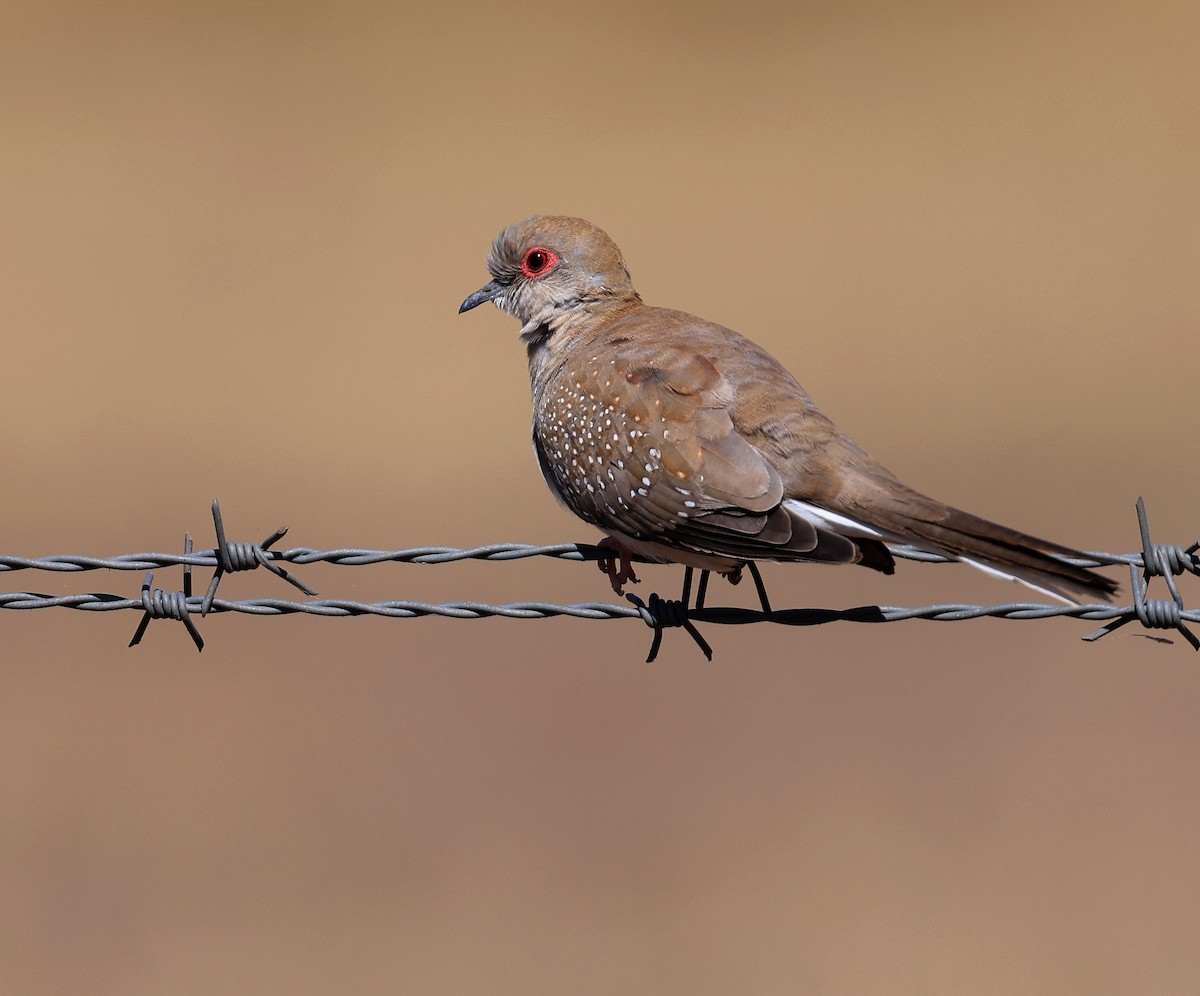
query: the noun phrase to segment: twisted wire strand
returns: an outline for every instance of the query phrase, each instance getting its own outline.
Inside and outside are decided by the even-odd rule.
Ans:
[[[467,548],[427,546],[396,550],[349,548],[326,550],[298,547],[280,551],[263,551],[269,561],[302,565],[322,562],[342,566],[363,566],[386,563],[443,564],[466,560],[509,561],[534,557],[545,557],[570,561],[596,561],[612,553],[597,546],[578,543],[543,545],[497,543]],[[189,554],[148,552],[96,557],[68,554],[28,558],[0,554],[0,572],[30,570],[67,573],[97,570],[124,570],[143,571],[182,565],[211,568],[222,566],[218,551],[214,549]],[[1121,554],[1087,551],[1083,558],[1057,558],[1068,565],[1092,567],[1126,564],[1142,569],[1142,553]],[[952,558],[907,546],[890,546],[891,553],[901,558],[924,563],[951,563]],[[1188,556],[1179,546],[1177,553],[1174,548],[1166,555],[1182,564]]]
[[[498,604],[465,601],[438,603],[402,600],[368,602],[340,599],[315,599],[301,602],[275,598],[236,600],[215,599],[209,613],[231,612],[264,616],[299,614],[341,617],[372,615],[396,618],[438,616],[461,619],[504,618],[539,619],[565,616],[597,620],[644,618],[637,606],[595,602],[567,604],[532,601]],[[988,606],[950,603],[919,607],[863,606],[844,609],[805,608],[776,610],[769,614],[756,609],[728,607],[692,608],[688,614],[691,621],[727,625],[738,625],[765,622],[794,626],[818,625],[836,621],[865,622],[892,622],[916,619],[945,622],[980,618],[1039,619],[1059,616],[1101,621],[1125,618],[1131,608],[1105,604],[1055,605],[1033,602],[1000,604]],[[55,607],[92,611],[144,610],[143,600],[102,593],[82,593],[54,596],[30,592],[0,593],[0,609],[28,610]],[[1179,612],[1182,621],[1200,623],[1200,609],[1186,609]],[[198,613],[203,599],[197,596],[186,599],[187,611]]]

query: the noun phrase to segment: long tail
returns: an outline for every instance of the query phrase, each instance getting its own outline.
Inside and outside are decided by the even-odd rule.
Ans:
[[[806,517],[815,513],[831,525],[836,524],[849,535],[856,528],[864,531],[858,534],[894,543],[912,544],[962,561],[991,574],[1016,580],[1038,590],[1075,603],[1100,599],[1110,601],[1119,588],[1118,583],[1091,570],[1067,564],[1061,558],[1081,558],[1081,552],[992,522],[950,506],[943,505],[899,484],[885,489],[876,489],[870,506],[831,512],[803,502]],[[797,512],[800,502],[787,502]]]
[[[1091,570],[1064,563],[1059,557],[1077,558],[1082,556],[1078,551],[1007,528],[954,508],[942,506],[943,515],[936,521],[912,517],[905,522],[905,532],[914,535],[921,545],[931,545],[987,572],[1014,578],[1026,584],[1073,602],[1101,599],[1109,602],[1120,586],[1116,582]]]

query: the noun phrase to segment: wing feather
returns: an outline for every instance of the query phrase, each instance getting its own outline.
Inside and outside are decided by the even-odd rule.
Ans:
[[[738,431],[730,405],[735,393],[713,363],[700,353],[660,344],[656,349],[618,343],[606,365],[594,359],[563,365],[543,395],[550,400],[535,422],[534,443],[546,481],[571,511],[608,532],[692,552],[743,561],[755,559],[806,560],[851,563],[864,559],[859,544],[794,513],[783,505],[784,483],[773,460]],[[880,570],[886,558],[874,557]]]

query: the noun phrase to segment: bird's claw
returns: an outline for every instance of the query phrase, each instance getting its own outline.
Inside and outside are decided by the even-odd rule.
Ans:
[[[639,583],[641,579],[637,577],[630,559],[630,552],[616,541],[610,538],[605,538],[597,545],[602,548],[613,551],[612,555],[602,557],[597,561],[600,572],[607,576],[614,591],[618,595],[623,595],[625,583]]]

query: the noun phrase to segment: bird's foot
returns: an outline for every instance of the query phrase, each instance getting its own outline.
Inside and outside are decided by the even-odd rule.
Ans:
[[[639,579],[636,575],[630,559],[630,551],[616,540],[607,536],[598,543],[599,547],[612,550],[614,555],[602,557],[598,562],[599,571],[607,576],[615,593],[623,596],[625,583],[639,583]]]
[[[742,578],[743,565],[738,565],[719,573],[732,585],[736,586],[741,582]]]

